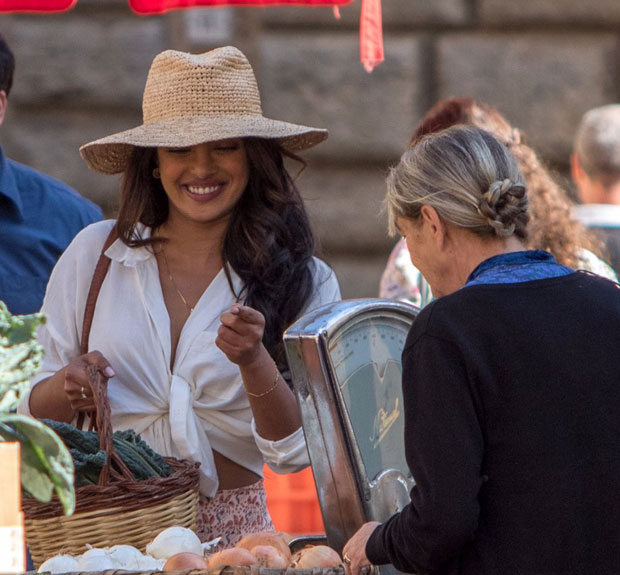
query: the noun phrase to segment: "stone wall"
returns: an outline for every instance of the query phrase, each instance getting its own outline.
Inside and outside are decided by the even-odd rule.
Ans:
[[[359,0],[341,9],[338,21],[330,8],[236,8],[183,11],[155,17],[139,17],[130,12],[125,0],[80,0],[71,12],[55,15],[13,15],[0,17],[0,29],[15,50],[18,67],[7,119],[0,132],[0,141],[9,155],[64,180],[95,201],[112,217],[117,203],[118,178],[89,172],[76,152],[81,143],[140,124],[141,91],[153,56],[166,47],[200,52],[221,44],[234,43],[247,53],[256,70],[266,116],[330,129],[329,141],[304,155],[310,166],[298,177],[327,260],[338,272],[344,297],[371,297],[377,295],[379,277],[394,240],[387,236],[381,206],[386,167],[397,160],[416,122],[433,102],[449,95],[469,95],[495,105],[527,135],[529,141],[561,175],[566,173],[574,128],[583,112],[593,106],[620,100],[620,1],[605,0],[589,3],[572,0],[383,0],[385,62],[368,75],[359,62]]]

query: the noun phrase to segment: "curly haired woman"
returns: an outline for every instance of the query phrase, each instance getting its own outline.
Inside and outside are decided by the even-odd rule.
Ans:
[[[584,269],[616,281],[614,270],[604,261],[604,249],[595,236],[571,216],[572,202],[564,189],[558,185],[532,148],[527,145],[521,132],[515,128],[493,107],[470,98],[449,98],[438,102],[428,111],[414,132],[410,141],[411,146],[424,135],[436,132],[457,124],[471,124],[488,131],[508,147],[515,158],[528,186],[530,202],[530,218],[526,247],[550,251],[560,264],[576,269]],[[381,279],[380,296],[409,300],[417,306],[426,305],[432,298],[432,293],[426,280],[411,263],[405,243],[401,239],[393,249]]]

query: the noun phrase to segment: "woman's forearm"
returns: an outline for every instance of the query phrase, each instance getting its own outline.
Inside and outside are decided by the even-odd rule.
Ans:
[[[257,360],[245,366],[240,366],[241,373],[253,413],[256,429],[261,436],[266,439],[276,441],[288,436],[301,427],[301,417],[296,398],[277,369],[273,360],[265,349]]]
[[[75,413],[71,406],[69,401],[64,392],[65,367],[52,376],[38,383],[31,391],[29,402],[29,408],[32,415],[37,418],[47,418],[65,422],[70,422],[74,417]]]

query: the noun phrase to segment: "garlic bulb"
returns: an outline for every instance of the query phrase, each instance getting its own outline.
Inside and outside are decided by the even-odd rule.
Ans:
[[[115,545],[106,549],[108,557],[115,562],[118,568],[125,570],[137,570],[143,555],[140,550],[130,545]]]
[[[157,559],[167,559],[173,555],[184,552],[188,552],[200,555],[203,554],[202,546],[200,541],[196,534],[190,529],[179,526],[174,526],[164,530],[157,535],[153,541],[146,546],[146,553]]]
[[[45,572],[49,572],[53,574],[59,573],[76,572],[78,571],[78,561],[74,556],[60,554],[47,559],[47,560],[42,563],[38,570],[39,573]]]
[[[97,548],[91,548],[80,556],[78,559],[78,571],[102,571],[110,569],[118,569],[117,564],[109,556],[107,549]]]
[[[162,571],[166,560],[161,559],[161,560],[155,558],[149,555],[142,555],[138,560],[135,566],[130,570],[141,571]]]

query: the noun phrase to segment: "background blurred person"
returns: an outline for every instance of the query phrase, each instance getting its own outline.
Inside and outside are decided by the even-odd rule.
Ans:
[[[574,207],[573,214],[579,221],[597,234],[605,244],[609,253],[610,262],[616,273],[620,273],[620,104],[611,104],[590,110],[583,117],[577,131],[574,143],[574,152],[571,157],[571,173],[579,194],[582,204]]]
[[[100,208],[63,183],[31,168],[7,158],[0,147],[0,298],[13,314],[26,314],[38,311],[41,306],[49,276],[58,258],[78,232],[90,223],[101,220],[103,216]],[[8,97],[12,88],[15,65],[15,58],[4,38],[0,35],[0,126],[5,119],[8,106]]]
[[[388,176],[386,199],[390,232],[397,230],[405,238],[414,264],[426,277],[437,299],[422,309],[412,325],[403,349],[402,370],[406,459],[416,484],[410,492],[411,502],[382,525],[372,521],[362,526],[345,546],[343,558],[354,575],[366,564],[392,564],[400,571],[441,575],[558,575],[620,572],[620,420],[618,416],[620,359],[620,286],[615,282],[559,264],[548,251],[527,250],[528,195],[516,162],[504,144],[477,127],[460,125],[419,138]]]
[[[449,98],[438,102],[428,111],[412,135],[410,145],[414,144],[421,136],[438,131],[457,124],[471,124],[490,132],[508,147],[516,159],[528,186],[531,218],[528,227],[527,247],[550,251],[559,263],[575,269],[584,269],[611,279],[616,279],[615,273],[602,258],[601,244],[593,234],[571,216],[572,202],[566,192],[558,184],[544,166],[532,148],[527,145],[521,132],[515,128],[492,106],[467,98]],[[401,240],[396,245],[390,255],[380,281],[380,296],[408,300],[419,306],[426,305],[433,297],[427,281],[411,263],[405,242]]]
[[[327,131],[263,117],[255,75],[245,55],[231,45],[197,55],[168,49],[155,57],[148,75],[143,97],[144,124],[82,146],[81,153],[90,168],[105,174],[123,173],[119,218],[91,225],[77,236],[54,268],[42,309],[48,320],[39,333],[46,352],[43,365],[20,409],[37,417],[69,422],[95,409],[88,371],[94,365],[108,378],[112,428],[133,429],[159,454],[200,462],[199,538],[204,541],[222,536],[221,546],[233,546],[244,534],[272,528],[261,474],[264,462],[280,473],[297,471],[310,465],[297,402],[285,379],[290,377],[282,340],[283,331],[306,311],[341,298],[338,283],[330,266],[314,256],[315,240],[301,195],[283,161],[325,140]],[[86,302],[98,257],[110,262],[97,299],[87,352],[81,350]]]

